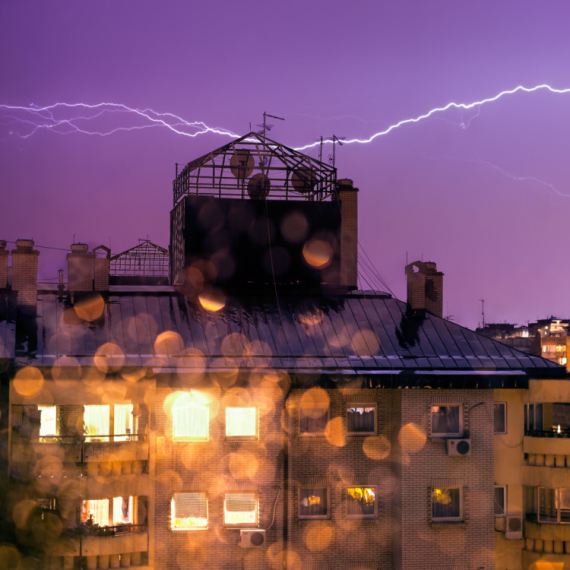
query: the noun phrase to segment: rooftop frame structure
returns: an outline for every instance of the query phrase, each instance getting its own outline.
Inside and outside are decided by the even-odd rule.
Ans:
[[[140,244],[110,258],[110,276],[121,276],[164,277],[168,276],[169,268],[169,257],[168,250],[153,243],[148,240],[139,240]]]
[[[200,195],[230,198],[242,198],[263,199],[319,201],[330,199],[336,194],[336,168],[272,140],[259,133],[252,132],[203,156],[190,162],[178,173],[173,183],[174,207],[185,195]]]

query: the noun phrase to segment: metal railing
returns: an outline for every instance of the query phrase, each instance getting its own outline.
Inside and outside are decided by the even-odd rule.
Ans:
[[[533,437],[548,438],[570,438],[570,428],[554,427],[547,430],[525,430],[525,436]]]
[[[148,529],[146,524],[122,524],[110,526],[105,526],[101,527],[97,525],[90,525],[83,523],[78,528],[83,536],[90,536],[107,537],[112,536],[112,537],[144,532]]]
[[[43,435],[39,437],[39,443],[52,443],[72,445],[72,444],[93,443],[118,443],[138,441],[145,441],[145,436],[144,432],[139,434],[108,434],[86,435]]]

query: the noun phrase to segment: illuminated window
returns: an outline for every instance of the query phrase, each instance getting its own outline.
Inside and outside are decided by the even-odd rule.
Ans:
[[[507,432],[506,414],[507,406],[505,402],[494,402],[494,434],[506,434]]]
[[[355,518],[359,519],[364,518],[377,518],[377,512],[376,487],[351,487],[347,489],[347,518]]]
[[[110,433],[110,405],[84,405],[84,427],[87,442],[108,442]]]
[[[38,406],[40,413],[40,429],[39,434],[40,438],[40,442],[48,442],[53,441],[53,436],[58,435],[57,424],[57,406]]]
[[[231,407],[233,408],[227,407],[226,410],[226,437],[257,437],[257,408]]]
[[[117,497],[113,498],[113,525],[126,524],[133,524],[133,497],[131,496],[129,497]]]
[[[431,428],[432,436],[437,437],[446,437],[461,436],[463,432],[463,427],[462,406],[454,404],[447,404],[443,405],[431,405]]]
[[[321,403],[314,404],[310,407],[304,407],[302,404],[299,409],[299,427],[300,435],[325,435],[326,428],[329,420],[329,402],[323,402]]]
[[[133,433],[133,404],[114,405],[114,441],[130,441]]]
[[[184,402],[184,403],[173,406],[172,410],[173,418],[173,433],[174,439],[193,441],[207,441],[209,434],[209,408],[205,405],[201,405],[190,402],[191,403]]]
[[[225,495],[224,506],[224,523],[227,525],[256,525],[258,520],[258,501],[256,493],[229,493]]]
[[[82,514],[82,522],[87,522],[91,520],[93,524],[99,525],[100,527],[109,526],[109,499],[104,499],[102,500],[87,500],[83,501]]]
[[[171,526],[172,530],[187,530],[208,528],[208,503],[206,493],[200,492],[196,493],[175,493],[171,501]]]
[[[299,490],[299,519],[325,519],[330,518],[329,502],[329,491],[328,487],[301,487]]]
[[[431,492],[432,514],[432,521],[437,522],[456,522],[461,521],[463,516],[462,509],[462,489],[459,487],[434,487]]]
[[[355,404],[348,407],[346,412],[347,418],[347,435],[367,435],[376,434],[376,404]]]

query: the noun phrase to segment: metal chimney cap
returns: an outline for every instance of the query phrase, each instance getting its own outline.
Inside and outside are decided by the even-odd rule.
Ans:
[[[72,253],[87,253],[88,251],[88,245],[86,244],[80,243],[76,243],[71,245],[71,249]]]
[[[16,242],[16,246],[17,250],[32,250],[34,246],[35,242],[33,240],[29,239],[18,239]]]

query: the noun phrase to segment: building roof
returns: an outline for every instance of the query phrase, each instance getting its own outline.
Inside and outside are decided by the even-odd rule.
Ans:
[[[274,294],[230,297],[219,311],[212,312],[180,295],[172,287],[117,287],[109,292],[101,317],[91,321],[81,319],[67,297],[50,291],[39,293],[36,328],[29,328],[31,339],[20,334],[16,343],[12,322],[0,320],[0,345],[8,348],[20,362],[38,366],[52,366],[59,357],[71,356],[83,366],[92,365],[98,350],[104,354],[113,353],[110,343],[118,346],[124,357],[118,357],[125,366],[148,366],[166,371],[204,367],[215,369],[239,368],[245,370],[268,366],[294,373],[394,375],[414,375],[425,383],[433,373],[451,378],[475,375],[479,378],[500,375],[504,378],[525,375],[532,377],[560,377],[565,375],[565,368],[542,358],[524,353],[429,313],[410,312],[406,304],[381,292],[357,292],[341,296],[281,296],[277,305]]]

